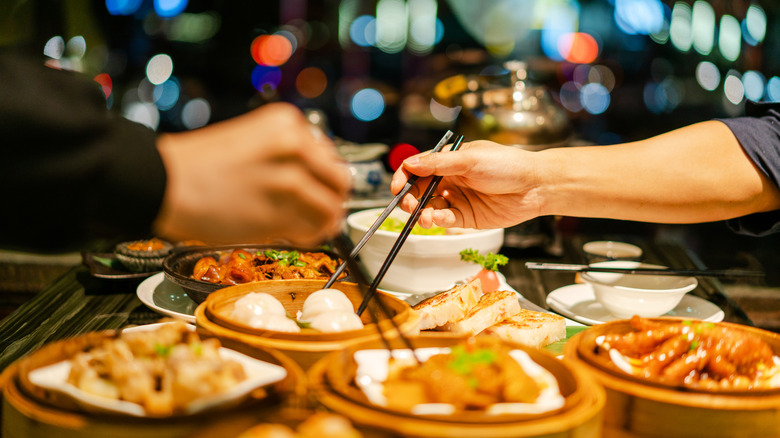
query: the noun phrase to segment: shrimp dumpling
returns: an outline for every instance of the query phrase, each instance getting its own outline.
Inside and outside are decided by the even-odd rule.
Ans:
[[[335,289],[323,289],[314,292],[307,297],[302,307],[302,311],[299,316],[299,320],[304,321],[313,321],[314,318],[323,313],[329,313],[333,311],[342,311],[351,313],[355,312],[353,304],[342,291]]]
[[[275,331],[293,333],[297,333],[301,331],[301,329],[297,323],[292,319],[284,315],[272,314],[265,315],[255,318],[248,324],[254,328],[257,328]]]
[[[339,332],[362,329],[364,326],[359,316],[352,310],[332,310],[334,311],[324,312],[317,315],[310,321],[310,327],[318,330],[322,332]]]
[[[264,293],[251,292],[236,300],[231,316],[232,319],[247,324],[251,326],[255,326],[252,321],[258,318],[263,318],[269,315],[276,315],[285,317],[286,311],[281,302],[270,294]]]

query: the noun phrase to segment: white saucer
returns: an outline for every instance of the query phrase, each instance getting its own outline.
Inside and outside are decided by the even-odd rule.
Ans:
[[[165,279],[164,273],[160,272],[151,276],[140,283],[137,289],[137,296],[143,303],[158,313],[180,319],[191,323],[195,323],[194,311],[197,305],[186,293],[183,288]]]
[[[594,325],[620,319],[607,311],[601,304],[596,301],[591,286],[584,284],[573,284],[556,289],[547,295],[546,301],[550,308],[567,317],[588,325]],[[705,321],[716,322],[722,321],[725,316],[723,311],[713,303],[693,295],[687,294],[673,310],[663,316],[674,316],[700,319]]]

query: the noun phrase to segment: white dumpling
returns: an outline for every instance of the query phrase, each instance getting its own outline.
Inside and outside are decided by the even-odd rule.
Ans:
[[[352,303],[342,291],[335,289],[323,289],[314,292],[307,297],[302,307],[302,311],[299,316],[299,320],[304,321],[311,321],[317,316],[323,313],[328,313],[332,311],[342,311],[354,313],[355,309]]]
[[[248,323],[251,327],[261,329],[283,332],[293,333],[297,333],[301,331],[299,325],[293,320],[283,315],[273,314],[267,314],[265,315],[257,316]]]
[[[264,293],[251,292],[236,300],[231,316],[232,319],[251,325],[250,321],[258,317],[266,315],[273,315],[286,316],[286,311],[281,302],[270,294]]]
[[[353,311],[335,310],[328,312],[320,313],[310,321],[310,327],[323,332],[340,332],[352,330],[359,330],[364,326],[359,316]]]

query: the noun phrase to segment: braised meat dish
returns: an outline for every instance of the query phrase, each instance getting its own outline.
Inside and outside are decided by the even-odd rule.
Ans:
[[[216,284],[232,285],[258,281],[288,279],[327,279],[333,274],[340,264],[340,260],[332,258],[324,252],[308,252],[265,250],[252,252],[242,249],[235,249],[230,253],[216,259],[210,256],[204,257],[198,260],[193,269],[192,278]],[[346,277],[344,272],[340,278]]]

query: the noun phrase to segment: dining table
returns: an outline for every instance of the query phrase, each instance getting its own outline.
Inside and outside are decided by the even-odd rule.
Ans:
[[[0,372],[18,359],[48,343],[89,332],[114,329],[156,322],[165,316],[144,305],[137,295],[139,285],[146,277],[97,277],[87,264],[79,264],[65,272],[0,321]],[[518,240],[512,229],[507,229],[502,253],[508,256],[509,262],[500,269],[507,283],[531,303],[546,310],[553,311],[546,301],[550,292],[577,283],[576,272],[531,270],[524,265],[527,261],[566,263],[584,263],[588,262],[581,246],[587,241],[600,239],[605,236],[576,234],[557,236],[554,242],[543,246],[519,247],[513,243]],[[706,269],[696,254],[679,243],[637,237],[631,242],[643,249],[642,261],[680,269]],[[691,294],[713,304],[722,310],[724,321],[748,325],[754,324],[737,302],[728,295],[719,279],[702,277],[698,286]]]

